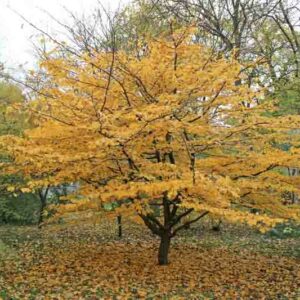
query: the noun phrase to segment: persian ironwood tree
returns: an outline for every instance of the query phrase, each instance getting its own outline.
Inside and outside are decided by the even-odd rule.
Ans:
[[[299,192],[299,178],[286,176],[280,173],[280,167],[299,164],[299,134],[288,134],[295,128],[299,128],[300,122],[298,116],[282,116],[275,118],[264,112],[274,109],[270,102],[261,100],[262,93],[250,89],[243,81],[242,66],[233,58],[222,58],[215,56],[211,50],[193,43],[193,29],[187,28],[171,31],[158,39],[149,41],[139,57],[120,51],[96,51],[87,55],[69,52],[62,55],[59,50],[50,51],[41,62],[40,66],[46,81],[37,98],[29,103],[28,109],[33,113],[38,126],[26,132],[25,138],[9,136],[5,138],[7,147],[15,159],[14,169],[30,175],[34,169],[48,176],[28,182],[29,188],[78,181],[79,187],[71,198],[72,202],[57,208],[58,215],[79,210],[101,210],[106,203],[120,202],[115,213],[141,218],[147,227],[161,239],[158,255],[158,264],[167,265],[170,242],[173,237],[209,213],[233,222],[246,222],[263,230],[285,219],[299,219],[299,213],[296,207],[287,207],[281,204],[281,194],[285,191]],[[291,146],[288,152],[273,146],[277,143],[289,142]],[[250,213],[253,208],[257,208],[258,214]]]

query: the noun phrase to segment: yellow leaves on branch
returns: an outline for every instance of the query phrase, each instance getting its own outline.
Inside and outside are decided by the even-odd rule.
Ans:
[[[32,191],[28,188],[21,188],[21,192],[24,193],[29,193]]]
[[[14,192],[15,191],[15,187],[13,186],[8,186],[7,189],[8,192]]]
[[[262,93],[253,90],[244,83],[241,73],[242,66],[233,58],[221,58],[214,55],[211,50],[193,43],[193,29],[183,28],[158,39],[147,41],[146,49],[139,57],[121,51],[116,53],[100,52],[80,57],[69,54],[61,58],[57,52],[49,53],[48,58],[41,62],[41,67],[47,75],[47,81],[38,98],[30,103],[28,109],[36,116],[38,127],[27,131],[24,139],[8,141],[9,148],[17,163],[15,170],[23,172],[33,178],[34,186],[75,182],[79,182],[79,190],[75,192],[86,200],[76,200],[64,209],[99,209],[103,203],[116,201],[135,212],[148,209],[152,201],[159,201],[166,193],[170,202],[179,197],[181,206],[208,211],[237,221],[250,216],[255,224],[263,223],[271,225],[275,223],[268,217],[249,215],[245,209],[257,206],[264,212],[275,216],[297,218],[294,213],[282,208],[280,201],[283,190],[294,191],[298,183],[292,178],[278,173],[287,166],[295,166],[300,159],[299,144],[299,132],[295,131],[291,137],[290,130],[299,128],[299,118],[291,117],[271,118],[264,113],[273,107],[266,101],[258,101]],[[282,144],[288,141],[291,147],[289,152],[276,147],[276,142]],[[238,204],[241,210],[232,207]]]

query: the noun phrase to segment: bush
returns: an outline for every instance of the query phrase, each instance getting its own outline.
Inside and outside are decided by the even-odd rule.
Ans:
[[[32,194],[22,194],[15,197],[11,195],[7,195],[0,197],[0,224],[18,224],[22,225],[29,224],[33,224],[37,223],[40,203],[36,196]]]
[[[292,223],[281,223],[283,224],[279,224],[275,227],[266,233],[266,236],[278,238],[282,239],[287,238],[300,238],[300,225],[299,225]]]

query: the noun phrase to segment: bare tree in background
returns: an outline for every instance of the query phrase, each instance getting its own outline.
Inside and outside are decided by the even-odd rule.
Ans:
[[[267,64],[267,67],[260,67],[253,69],[248,73],[250,81],[254,77],[264,75],[274,83],[279,79],[289,76],[299,76],[299,26],[300,4],[299,0],[287,1],[289,0],[168,0],[150,0],[152,7],[151,11],[155,11],[160,13],[162,18],[175,18],[181,22],[192,23],[196,24],[199,29],[197,36],[197,42],[202,43],[212,48],[219,53],[231,53],[233,49],[235,52],[235,57],[242,61],[251,61],[260,58],[262,62]],[[287,60],[287,56],[292,58]]]

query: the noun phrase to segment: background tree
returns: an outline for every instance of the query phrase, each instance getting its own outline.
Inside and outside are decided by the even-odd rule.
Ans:
[[[287,83],[276,86],[275,95],[278,100],[278,109],[274,116],[287,115],[298,115],[299,117],[300,111],[300,83],[298,78],[296,78]],[[286,192],[284,195],[287,203],[299,203],[299,194],[292,192]],[[299,169],[299,164],[292,166],[288,166],[285,171],[290,176],[300,176]],[[284,149],[289,149],[290,144],[280,145]],[[293,136],[293,135],[298,133],[299,129],[294,130],[289,133]]]
[[[168,20],[176,19],[179,24],[195,24],[198,29],[193,42],[203,44],[221,54],[234,52],[235,57],[242,62],[249,62],[259,60],[261,64],[256,64],[247,70],[249,84],[259,84],[263,86],[272,86],[280,79],[287,79],[293,76],[298,76],[299,44],[298,20],[299,2],[295,1],[274,0],[270,1],[245,1],[241,0],[231,1],[224,0],[216,1],[199,0],[145,1],[136,1],[122,12],[118,21],[127,33],[122,32],[121,36],[130,36],[133,41],[138,36],[150,35],[154,36],[162,32],[166,27]],[[126,44],[126,39],[122,42]]]
[[[300,115],[300,83],[299,79],[294,79],[287,83],[278,85],[276,88],[275,92],[275,96],[279,101],[278,106],[279,104],[279,107],[278,114],[283,115]]]
[[[28,174],[21,174],[21,172],[16,172],[16,168],[13,153],[10,156],[4,143],[1,148],[1,173],[0,180],[1,192],[0,209],[1,223],[36,223],[40,226],[43,221],[44,210],[47,204],[47,196],[49,196],[50,186],[40,187],[33,192],[27,188],[30,177],[28,179]],[[20,87],[8,81],[2,81],[0,84],[0,136],[4,136],[8,135],[15,136],[23,136],[25,130],[33,127],[30,116],[24,109],[25,98]],[[55,203],[58,196],[54,197],[53,187],[51,193],[52,197],[51,202]],[[32,172],[31,176],[35,177],[39,174]],[[14,166],[14,172],[8,170]],[[8,164],[9,168],[4,167]]]
[[[9,190],[9,187],[18,184],[24,184],[24,178],[18,174],[7,174],[1,170],[0,183],[0,223],[8,223],[12,222],[19,223],[32,223],[36,221],[36,212],[38,209],[38,201],[34,194],[31,193],[27,194],[21,192],[17,193],[13,190]],[[23,104],[24,100],[21,89],[14,84],[3,80],[0,84],[0,136],[9,135],[21,136],[23,132],[28,126],[27,120],[28,116],[22,109],[21,105]],[[5,150],[1,149],[0,157],[1,165],[11,162],[11,158]]]

